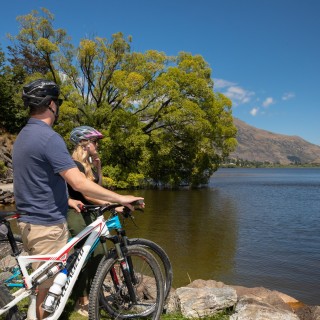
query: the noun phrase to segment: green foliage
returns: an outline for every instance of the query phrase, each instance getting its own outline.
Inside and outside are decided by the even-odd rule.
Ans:
[[[18,35],[12,38],[14,45],[12,49],[13,56],[11,60],[12,68],[19,68],[23,71],[24,83],[40,76],[52,79],[61,85],[61,91],[65,101],[61,107],[60,122],[55,129],[64,137],[68,144],[69,134],[73,127],[80,125],[90,125],[104,132],[105,138],[99,143],[103,167],[104,185],[110,188],[135,188],[145,186],[147,182],[164,187],[177,187],[183,184],[194,186],[205,184],[216,169],[236,146],[236,129],[233,124],[231,102],[228,98],[219,93],[214,93],[211,69],[202,56],[183,52],[176,57],[169,57],[165,53],[151,50],[144,53],[132,52],[130,47],[131,37],[125,39],[122,33],[113,34],[111,40],[99,37],[82,39],[77,47],[72,45],[65,30],[53,28],[54,16],[44,8],[41,13],[34,11],[27,15],[19,17],[20,31]]]
[[[108,177],[103,177],[102,180],[102,186],[108,189],[111,189],[112,190],[116,188],[117,187],[117,183],[112,178]]]
[[[21,84],[20,86],[21,81],[24,77],[23,70],[17,66],[10,68],[7,64],[4,54],[0,47],[0,130],[2,127],[6,131],[12,133],[17,133],[22,127],[26,123],[27,117],[27,110],[24,109],[22,100],[20,96],[18,96],[17,92],[20,92]]]
[[[7,167],[6,167],[4,162],[2,161],[0,161],[0,177],[5,177],[7,173]]]
[[[143,174],[135,173],[129,173],[127,180],[130,189],[136,188],[140,187],[144,185],[145,178]]]

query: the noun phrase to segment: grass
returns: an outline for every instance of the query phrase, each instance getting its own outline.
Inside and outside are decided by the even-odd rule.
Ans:
[[[72,301],[69,301],[66,307],[66,309],[60,318],[62,320],[84,320],[88,318],[82,316],[73,310],[74,304]],[[229,320],[231,313],[232,312],[227,310],[225,311],[220,312],[214,316],[210,316],[201,318],[201,320]],[[180,313],[176,313],[172,314],[166,314],[161,316],[161,320],[189,320],[191,319],[185,317]],[[140,320],[145,319],[144,317]]]
[[[223,311],[213,316],[202,317],[201,319],[208,320],[229,320],[230,316],[231,313],[228,311]],[[161,316],[161,320],[190,320],[190,319],[185,317],[181,314],[180,313],[176,313],[174,314],[169,314]],[[195,319],[197,318],[192,318]]]
[[[59,319],[60,320],[85,320],[88,318],[79,314],[75,311],[74,310],[75,304],[74,297],[71,296],[68,300],[68,301],[62,314]],[[229,320],[231,313],[232,315],[232,310],[227,309],[218,313],[215,315],[206,317],[202,317],[201,320]],[[175,313],[171,314],[165,314],[161,316],[161,320],[188,320],[190,319],[185,317],[180,313]],[[28,306],[28,299],[24,300],[18,304],[19,310],[26,312],[27,312]],[[146,318],[141,318],[141,320],[142,320]],[[197,319],[193,318],[193,320]],[[1,316],[0,319],[2,319]],[[112,319],[111,317],[110,320]]]
[[[60,319],[67,320],[84,320],[88,318],[82,316],[79,314],[75,312],[70,312],[72,313],[65,312],[60,318]],[[227,312],[221,312],[213,316],[200,318],[206,320],[229,320],[230,316],[230,313],[226,311]],[[163,315],[161,316],[161,320],[190,320],[190,319],[185,317],[181,314],[180,313],[177,313],[173,314],[169,314]]]

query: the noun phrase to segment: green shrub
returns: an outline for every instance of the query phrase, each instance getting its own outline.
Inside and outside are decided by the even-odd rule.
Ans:
[[[3,161],[0,161],[0,177],[4,177],[2,178],[6,177],[6,176],[8,169]]]

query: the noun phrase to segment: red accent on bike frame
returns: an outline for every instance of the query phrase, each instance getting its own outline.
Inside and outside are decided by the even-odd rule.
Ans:
[[[113,283],[117,286],[119,286],[119,280],[116,272],[115,267],[112,267],[110,273],[111,273],[111,277],[113,281]]]
[[[123,261],[120,263],[122,267],[124,270],[128,269],[128,265],[127,265],[126,261]]]
[[[16,219],[21,217],[22,216],[18,213],[14,213],[13,215],[8,218],[8,220]]]

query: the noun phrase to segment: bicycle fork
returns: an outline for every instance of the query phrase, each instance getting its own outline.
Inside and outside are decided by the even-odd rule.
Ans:
[[[122,247],[120,242],[116,240],[116,242],[114,242],[117,255],[120,266],[124,279],[125,284],[127,288],[131,303],[136,305],[137,301],[136,294],[134,288],[135,280],[132,262],[131,257],[126,257],[123,252],[124,251],[126,247]],[[117,288],[118,290],[121,286],[120,285],[119,277],[118,279],[117,274],[115,267],[113,267],[110,272],[111,274],[112,280],[114,284]],[[116,235],[115,238],[119,238]],[[129,259],[130,263],[127,263]]]
[[[128,264],[130,274],[132,283],[135,285],[137,284],[137,279],[135,275],[132,260],[130,256],[126,258],[126,260]],[[123,244],[125,248],[127,247],[129,243],[128,242],[128,236],[127,238],[125,230],[121,229],[120,231],[119,229],[119,233],[123,242]]]

